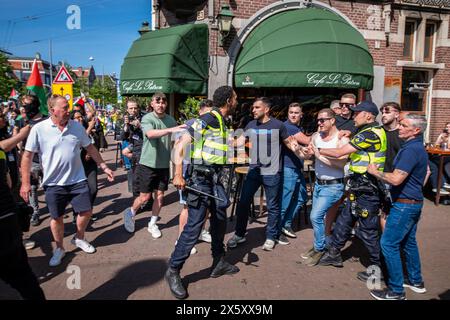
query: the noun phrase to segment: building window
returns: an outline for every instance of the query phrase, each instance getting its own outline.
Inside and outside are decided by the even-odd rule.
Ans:
[[[30,68],[30,62],[23,62],[21,63],[22,69],[26,70],[29,70]]]
[[[416,21],[406,21],[405,26],[405,33],[404,42],[403,53],[403,57],[408,60],[413,60],[413,54],[415,43],[415,37],[416,33],[417,25]]]
[[[417,70],[411,69],[404,69],[402,75],[402,95],[401,100],[402,110],[406,111],[424,113],[426,109],[428,91],[429,79],[429,75],[428,71]]]
[[[424,52],[424,61],[427,62],[432,62],[433,60],[434,47],[436,28],[436,24],[432,22],[428,22],[426,25],[425,35]]]

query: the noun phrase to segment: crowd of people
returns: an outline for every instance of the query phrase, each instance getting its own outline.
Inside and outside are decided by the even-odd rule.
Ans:
[[[272,251],[279,245],[290,245],[290,238],[297,238],[292,222],[309,200],[304,174],[304,160],[314,160],[315,175],[310,216],[314,239],[310,249],[300,255],[307,266],[344,266],[340,251],[353,234],[363,241],[369,255],[371,268],[357,274],[358,279],[366,282],[374,279],[387,282],[387,289],[369,291],[374,298],[384,300],[404,300],[406,287],[418,293],[426,293],[416,239],[416,231],[423,205],[423,188],[430,174],[433,191],[437,185],[436,159],[428,158],[423,139],[427,121],[424,116],[402,111],[399,103],[387,102],[379,108],[371,101],[357,103],[355,94],[347,93],[316,113],[317,131],[311,135],[306,134],[301,125],[303,112],[301,103],[293,102],[288,106],[287,120],[283,122],[271,116],[272,101],[266,97],[256,98],[253,103],[241,107],[242,116],[233,122],[244,131],[239,135],[228,129],[228,119],[235,113],[238,97],[232,87],[222,86],[215,90],[212,100],[202,100],[198,117],[179,125],[173,117],[166,113],[167,99],[164,93],[155,93],[144,113],[134,99],[127,100],[121,133],[122,152],[127,161],[128,190],[135,197],[123,214],[124,230],[131,234],[135,232],[135,219],[137,214],[148,209],[152,211],[147,230],[153,239],[163,236],[157,223],[171,179],[170,165],[174,165],[172,184],[179,190],[181,208],[177,241],[169,260],[165,278],[172,293],[179,300],[189,295],[181,280],[180,272],[186,260],[196,252],[195,244],[200,240],[211,243],[212,261],[210,276],[214,278],[239,272],[239,268],[226,261],[226,251],[245,244],[251,203],[259,187],[264,187],[268,213],[263,250]],[[97,177],[100,167],[110,182],[114,182],[114,174],[104,161],[100,152],[107,147],[105,135],[117,125],[117,116],[107,125],[106,116],[81,98],[70,111],[65,97],[54,95],[48,99],[49,118],[39,113],[39,101],[34,95],[23,95],[20,100],[20,109],[10,104],[2,108],[0,115],[0,227],[0,278],[17,289],[24,299],[45,299],[44,295],[28,264],[21,220],[28,219],[33,227],[41,223],[36,191],[42,185],[51,219],[50,227],[55,247],[48,266],[57,267],[65,256],[63,219],[66,207],[71,204],[74,214],[75,231],[71,244],[92,255],[97,249],[85,237],[86,226],[93,217],[92,211],[98,190]],[[229,178],[229,165],[237,150],[243,150],[249,165],[237,206],[235,232],[225,243],[227,210],[230,205],[227,184],[233,183]],[[450,143],[450,122],[435,143],[441,145]],[[450,163],[446,162],[441,194],[446,194],[450,175]],[[406,255],[406,275],[403,274],[401,252]],[[23,211],[18,203],[29,203],[31,208]],[[381,125],[375,120],[381,112]]]

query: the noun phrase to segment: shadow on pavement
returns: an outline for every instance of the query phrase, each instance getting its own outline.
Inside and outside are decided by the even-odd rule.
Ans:
[[[252,266],[258,268],[257,262],[260,260],[257,254],[253,252],[252,253],[253,249],[261,247],[265,241],[265,230],[264,226],[259,228],[255,228],[248,230],[246,237],[247,241],[241,244],[236,248],[227,250],[225,257],[226,261],[234,265],[240,262],[247,266]],[[208,279],[210,276],[212,262],[212,258],[207,268],[203,269],[191,274],[184,276],[183,283],[188,287],[190,283],[194,283],[201,280]]]
[[[121,270],[111,279],[102,285],[80,299],[81,300],[101,299],[102,300],[125,300],[138,289],[141,288],[150,286],[160,281],[163,277],[167,266],[166,261],[159,259],[149,259],[131,264]],[[152,296],[147,298],[152,299]]]

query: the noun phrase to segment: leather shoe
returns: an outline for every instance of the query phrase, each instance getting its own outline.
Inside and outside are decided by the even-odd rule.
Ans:
[[[215,278],[219,277],[223,275],[229,275],[234,274],[240,271],[238,267],[230,264],[231,263],[226,262],[222,257],[218,262],[213,264],[212,269],[212,273],[211,271],[210,277]]]
[[[179,271],[169,268],[168,268],[165,274],[165,278],[173,295],[178,299],[184,299],[188,296],[187,292],[182,283]]]
[[[339,250],[333,247],[330,247],[328,251],[321,258],[318,263],[319,266],[327,266],[331,265],[335,267],[343,267],[343,262],[341,254]]]

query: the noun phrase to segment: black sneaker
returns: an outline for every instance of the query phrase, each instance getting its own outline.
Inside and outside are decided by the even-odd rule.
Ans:
[[[417,293],[418,293],[422,294],[427,292],[427,291],[424,285],[424,282],[422,282],[419,284],[411,284],[406,278],[403,285],[403,287],[408,288]]]
[[[375,299],[380,300],[406,300],[405,293],[395,293],[390,290],[386,288],[387,289],[381,290],[371,290],[370,293]]]
[[[40,223],[39,214],[37,213],[33,213],[31,217],[30,222],[31,226],[38,226]]]
[[[209,277],[215,278],[219,277],[223,275],[229,275],[237,273],[241,270],[236,266],[229,263],[222,258],[218,261],[218,262],[213,264],[212,269],[211,267],[212,271]]]
[[[279,238],[275,240],[275,242],[281,245],[289,245],[290,243],[288,239],[284,234],[280,234]]]
[[[292,228],[290,227],[284,227],[286,228],[282,228],[282,233],[288,237],[293,238],[297,238],[297,237]]]

